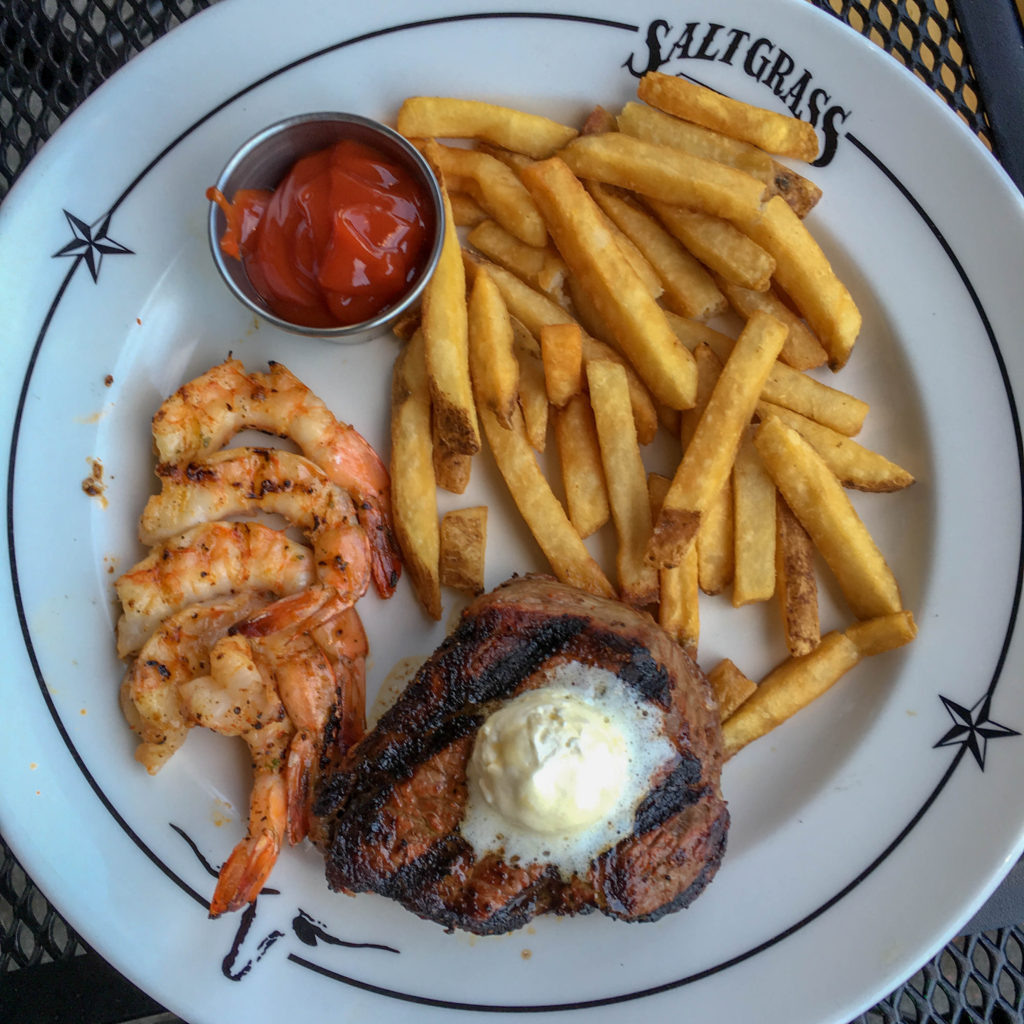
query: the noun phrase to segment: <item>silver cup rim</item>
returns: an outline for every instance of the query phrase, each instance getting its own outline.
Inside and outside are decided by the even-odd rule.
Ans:
[[[360,114],[336,111],[315,111],[290,116],[274,122],[248,138],[230,157],[213,186],[230,200],[229,189],[233,192],[242,187],[274,187],[297,159],[318,149],[316,145],[293,151],[276,180],[232,184],[232,179],[267,143],[300,126],[319,123],[357,130],[363,137],[383,140],[386,150],[398,153],[414,169],[426,191],[434,216],[434,240],[424,266],[408,291],[395,303],[387,307],[371,319],[352,324],[326,327],[310,327],[289,321],[270,310],[248,282],[242,263],[226,255],[220,248],[220,239],[226,226],[223,210],[211,200],[208,218],[208,240],[213,260],[224,283],[241,303],[264,320],[290,333],[342,343],[359,344],[385,334],[397,320],[419,300],[439,260],[446,227],[446,214],[440,186],[432,169],[419,150],[390,126]],[[344,131],[338,133],[338,140],[346,135]]]

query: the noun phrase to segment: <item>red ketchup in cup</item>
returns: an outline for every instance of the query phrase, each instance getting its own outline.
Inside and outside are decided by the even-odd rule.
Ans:
[[[427,196],[408,171],[377,149],[356,140],[344,140],[298,160],[275,190],[239,189],[230,202],[215,188],[208,189],[206,197],[220,206],[228,222],[219,244],[227,255],[241,260],[250,281],[277,317],[308,327],[346,326],[371,319],[401,297],[428,259],[432,238],[432,214]]]

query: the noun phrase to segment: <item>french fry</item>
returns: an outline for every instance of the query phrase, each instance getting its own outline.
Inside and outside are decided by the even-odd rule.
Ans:
[[[503,426],[510,427],[513,412],[518,401],[519,387],[519,367],[513,348],[513,329],[510,317],[499,290],[486,270],[482,269],[475,277],[470,294],[468,309],[469,347],[477,350],[478,357],[471,360],[471,365],[479,367],[484,376],[473,383],[474,391],[494,414]]]
[[[902,611],[892,614],[858,622],[846,629],[845,634],[857,647],[862,657],[873,656],[902,646],[912,641],[917,636],[917,626],[911,611]]]
[[[748,677],[728,658],[724,658],[714,666],[708,674],[708,678],[719,709],[721,719],[724,723],[735,711],[757,688],[756,684]]]
[[[472,456],[452,451],[442,438],[438,437],[435,424],[432,456],[437,487],[455,494],[464,493],[470,481],[472,466]]]
[[[709,273],[696,257],[682,247],[676,239],[651,215],[600,183],[592,182],[587,186],[590,193],[607,216],[636,246],[655,270],[664,289],[663,301],[669,308],[682,315],[698,319],[708,319],[725,311],[726,300]]]
[[[542,326],[540,334],[540,344],[546,390],[550,403],[559,408],[565,406],[572,397],[583,391],[582,332],[578,324],[549,324]]]
[[[771,369],[761,397],[764,401],[783,406],[847,436],[854,436],[860,431],[869,409],[868,403],[779,362]]]
[[[813,447],[844,486],[869,492],[888,492],[902,489],[914,483],[914,477],[906,470],[879,453],[865,447],[847,436],[787,408],[763,401],[758,403],[757,414],[764,419],[774,416],[800,433]]]
[[[687,652],[691,657],[696,658],[699,644],[700,621],[698,568],[696,547],[692,545],[679,566],[659,570],[659,589],[658,622]],[[652,472],[647,479],[650,498],[652,519],[656,519],[671,482],[668,478]]]
[[[725,365],[706,408],[686,449],[655,527],[648,555],[658,567],[676,565],[697,534],[701,519],[729,476],[742,433],[748,424],[770,368],[774,363],[787,333],[784,325],[765,314],[758,314],[747,323]]]
[[[391,453],[390,464],[394,526],[407,570],[417,596],[427,613],[437,621],[441,616],[439,573],[439,531],[436,496],[436,482],[432,458],[430,397],[422,334],[417,332],[400,352],[394,363],[391,400]]]
[[[702,264],[725,280],[754,290],[763,291],[768,288],[775,268],[775,259],[728,220],[676,205],[648,199],[648,204],[671,235],[681,243]],[[692,315],[683,310],[679,310],[685,315]]]
[[[445,512],[440,525],[440,547],[439,570],[441,584],[479,595],[484,590],[487,525],[487,506],[476,506]]]
[[[419,96],[407,98],[400,108],[397,119],[397,131],[409,138],[430,137],[483,139],[502,147],[539,159],[550,156],[577,134],[576,130],[545,117],[502,106],[470,99]]]
[[[519,405],[524,423],[525,432],[532,448],[539,453],[545,451],[549,418],[549,406],[542,362],[539,355],[534,353],[527,344],[517,340],[515,352],[519,368]]]
[[[652,71],[641,79],[637,92],[639,98],[652,106],[678,117],[756,146],[767,152],[810,162],[816,158],[819,148],[818,138],[812,126],[807,122],[735,100],[683,78]]]
[[[794,656],[807,654],[817,646],[821,639],[817,582],[814,571],[814,553],[813,542],[783,498],[777,494],[776,517],[776,588],[785,639],[789,653]]]
[[[861,620],[903,610],[899,588],[890,568],[844,491],[842,485],[811,445],[794,430],[774,417],[770,417],[758,427],[755,443],[765,466],[785,500],[808,533],[834,575],[854,615]]]
[[[597,360],[587,364],[587,378],[612,516],[618,541],[616,562],[620,596],[626,603],[641,608],[657,600],[658,580],[656,569],[645,558],[651,535],[651,512],[646,475],[634,427],[625,372],[621,366],[613,362]]]
[[[610,510],[596,427],[588,396],[584,394],[575,394],[562,409],[555,409],[553,414],[554,434],[560,458],[562,478],[568,516],[581,537],[588,537],[602,527],[610,518]]]
[[[449,199],[451,204],[454,222],[457,226],[471,228],[490,218],[487,212],[470,196],[465,193],[456,191],[449,191]]]
[[[581,128],[581,134],[598,134],[616,130],[616,118],[605,108],[598,104],[587,116]]]
[[[430,163],[440,174],[455,191],[467,191],[491,216],[516,237],[527,244],[539,247],[544,246],[548,238],[543,220],[517,174],[503,162],[483,151],[444,146],[429,138],[420,147]]]
[[[440,435],[449,451],[471,455],[480,449],[479,430],[469,377],[468,344],[468,320],[466,302],[466,285],[460,247],[447,194],[442,186],[446,220],[442,250],[435,270],[424,291],[422,306],[422,327],[425,355],[431,390],[432,414]],[[431,160],[433,150],[428,148],[427,159]]]
[[[772,175],[769,185],[770,193],[782,197],[800,218],[805,217],[818,202],[822,195],[822,190],[817,184],[781,163],[772,160]]]
[[[828,356],[820,342],[802,319],[796,315],[770,286],[762,291],[742,286],[719,276],[715,279],[732,307],[741,317],[748,318],[757,309],[774,316],[789,327],[789,334],[779,358],[793,369],[806,370],[822,366],[827,360]]]
[[[484,256],[515,274],[562,306],[566,305],[565,285],[568,271],[564,261],[551,246],[538,247],[528,246],[493,220],[487,219],[474,227],[467,236],[466,241]]]
[[[767,185],[772,183],[775,173],[774,162],[770,155],[750,144],[683,120],[649,105],[631,101],[624,106],[616,120],[618,131],[645,141],[677,148],[696,156],[729,165],[759,179]]]
[[[856,644],[842,632],[833,631],[824,636],[818,646],[808,654],[789,658],[778,666],[759,683],[756,689],[723,724],[723,753],[727,760],[745,746],[768,733],[823,694],[862,659]]]
[[[807,654],[787,659],[762,680],[755,690],[723,724],[723,749],[726,760],[754,740],[763,736],[819,697],[864,658],[897,648],[915,639],[917,628],[911,612],[903,611],[859,622],[844,632],[829,632],[814,650]]]
[[[531,335],[537,336],[545,323],[573,323],[573,318],[561,307],[514,275],[497,266],[489,266],[489,271],[499,289],[514,320],[523,324]],[[585,334],[583,340],[583,352],[584,362],[599,358],[609,358],[620,361],[625,366],[630,385],[631,401],[638,437],[642,445],[649,444],[657,431],[658,421],[654,404],[650,394],[635,372],[620,355],[606,344]],[[473,273],[480,262],[467,253],[467,260]],[[535,351],[539,357],[539,349],[535,346]]]
[[[732,477],[734,501],[735,543],[735,563],[732,602],[736,607],[752,602],[767,600],[774,595],[776,587],[775,555],[776,537],[776,490],[771,478],[767,473],[754,446],[749,429],[741,440],[734,465]]]
[[[839,370],[847,361],[860,330],[862,317],[850,293],[834,272],[826,256],[801,219],[781,196],[774,196],[765,205],[763,211],[739,226],[756,242],[776,259],[775,279],[796,305],[828,353],[830,368]]]
[[[558,153],[578,177],[621,187],[651,198],[677,203],[684,199],[693,208],[747,225],[759,217],[768,191],[764,182],[736,168],[694,155],[672,147],[646,141],[618,132],[580,136]]]
[[[523,180],[542,213],[560,254],[591,297],[623,351],[652,393],[670,408],[685,409],[693,404],[696,380],[692,356],[674,335],[662,312],[620,252],[604,223],[598,207],[563,161],[553,158],[532,165],[523,172]]]
[[[607,226],[623,256],[640,278],[652,298],[659,299],[665,291],[662,281],[657,271],[647,257],[628,235],[610,218],[602,211]]]
[[[702,519],[695,546],[700,590],[710,595],[720,593],[733,579],[735,562],[733,485],[731,477],[727,477],[718,495],[711,503]],[[694,408],[681,413],[679,437],[684,451],[691,441],[698,422],[706,407],[724,364],[706,342],[700,342],[694,352],[698,375],[697,401]]]
[[[540,469],[527,439],[521,414],[517,414],[510,429],[503,428],[489,410],[481,409],[481,422],[495,461],[524,520],[532,533],[558,579],[600,596],[615,597],[615,590],[576,532]]]

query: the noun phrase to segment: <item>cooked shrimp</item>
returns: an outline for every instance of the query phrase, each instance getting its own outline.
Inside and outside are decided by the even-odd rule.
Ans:
[[[184,683],[180,688],[182,706],[193,722],[225,735],[242,736],[249,748],[253,772],[247,833],[234,849],[220,871],[210,907],[211,917],[240,909],[259,895],[276,862],[287,828],[287,788],[281,770],[294,729],[275,687],[256,663],[250,642],[242,636],[230,635],[219,640],[210,654],[210,674]]]
[[[353,604],[367,589],[370,577],[369,549],[366,535],[357,521],[349,493],[331,482],[314,463],[300,455],[278,449],[240,448],[225,450],[185,464],[163,464],[157,469],[163,480],[162,491],[148,500],[140,520],[139,536],[144,544],[155,544],[200,523],[260,511],[279,514],[302,529],[315,550],[317,573],[322,581],[336,587],[344,599]]]
[[[233,625],[272,601],[277,595],[261,591],[247,591],[242,593],[189,606],[168,617],[143,646],[128,671],[121,689],[121,705],[127,719],[141,739],[134,756],[154,775],[182,744],[192,723],[181,707],[179,687],[194,678],[208,674],[210,652],[215,643],[224,636]]]
[[[286,772],[289,842],[296,843],[308,833],[314,787],[322,767],[360,737],[365,719],[364,662],[367,642],[356,612],[325,588],[312,588],[306,592],[278,602],[235,627],[237,634],[251,638],[256,657],[269,673],[296,732],[289,745]]]
[[[119,657],[125,658],[137,652],[163,619],[189,604],[245,590],[273,589],[280,594],[289,594],[306,588],[315,581],[314,553],[302,544],[288,538],[285,533],[259,523],[215,522],[200,524],[156,546],[148,556],[118,578],[115,588],[123,609],[117,625],[117,650]]]
[[[164,402],[153,418],[153,434],[158,457],[165,463],[179,463],[224,446],[237,431],[249,428],[292,439],[309,459],[316,463],[336,485],[346,489],[355,499],[358,517],[369,539],[374,583],[382,598],[392,595],[402,566],[391,520],[390,482],[386,468],[377,453],[353,427],[337,420],[321,399],[280,363],[271,362],[269,372],[246,374],[241,361],[229,359],[186,384]]]

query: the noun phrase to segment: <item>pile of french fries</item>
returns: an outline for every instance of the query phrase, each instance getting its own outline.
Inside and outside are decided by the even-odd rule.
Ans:
[[[534,114],[468,99],[412,97],[401,106],[396,128],[419,147],[441,181],[448,220],[443,252],[420,309],[395,328],[404,345],[395,363],[392,396],[392,479],[396,528],[415,591],[429,615],[441,618],[441,586],[483,590],[487,508],[479,507],[437,515],[437,487],[462,494],[483,438],[554,574],[566,583],[649,610],[678,642],[697,657],[702,596],[731,591],[733,605],[776,599],[789,657],[757,684],[727,658],[708,671],[722,714],[726,756],[730,756],[807,705],[862,659],[908,643],[917,632],[895,577],[844,490],[896,491],[914,482],[909,472],[854,440],[865,419],[868,404],[806,372],[826,365],[837,373],[850,358],[862,322],[858,307],[803,221],[822,190],[779,160],[812,160],[819,146],[814,130],[803,121],[744,104],[677,77],[652,72],[617,116],[598,106],[578,129]],[[821,634],[815,551],[833,575],[850,614],[846,628]],[[642,452],[660,430],[679,438],[679,461],[671,477],[647,472]],[[583,541],[610,521],[617,542],[614,572],[605,573]],[[564,504],[537,462],[552,427]],[[741,326],[730,333],[706,322],[729,316]]]

